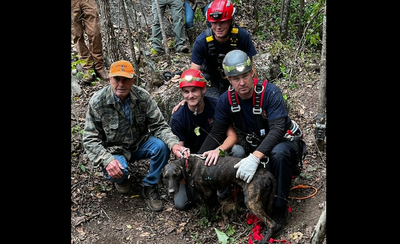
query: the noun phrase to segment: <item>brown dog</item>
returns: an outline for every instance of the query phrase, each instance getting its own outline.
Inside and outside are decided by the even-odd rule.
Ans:
[[[236,177],[236,170],[233,166],[241,160],[232,156],[219,157],[216,165],[206,166],[203,159],[198,155],[192,155],[187,159],[171,160],[164,168],[162,174],[164,182],[166,182],[168,190],[168,194],[173,195],[178,191],[180,182],[183,178],[193,188],[196,193],[200,194],[207,210],[207,217],[210,218],[211,207],[215,201],[210,196],[218,189],[223,189],[233,184],[240,186],[244,196],[244,202],[248,210],[264,223],[266,227],[266,231],[263,240],[259,243],[267,243],[273,234],[276,227],[276,222],[269,217],[271,215],[274,197],[276,190],[276,179],[268,170],[261,166],[257,170],[251,182],[248,183]]]

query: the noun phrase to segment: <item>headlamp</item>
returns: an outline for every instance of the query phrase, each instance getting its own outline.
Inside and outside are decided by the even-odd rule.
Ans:
[[[246,66],[250,66],[251,64],[251,62],[249,58],[245,61],[247,62],[237,64],[234,66],[225,66],[223,63],[223,69],[227,71],[228,72],[230,72],[236,69],[238,72],[242,72],[246,67]]]
[[[211,17],[216,20],[221,18],[222,16],[222,12],[212,12],[214,13],[210,13],[210,19]]]

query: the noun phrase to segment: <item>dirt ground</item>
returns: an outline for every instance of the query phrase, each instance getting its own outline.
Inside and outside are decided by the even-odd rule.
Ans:
[[[131,170],[132,189],[130,193],[125,195],[119,194],[113,185],[105,179],[100,169],[93,168],[82,149],[81,140],[81,135],[78,130],[84,127],[84,122],[87,103],[93,93],[107,85],[108,81],[100,81],[93,85],[85,85],[79,82],[82,92],[73,96],[71,104],[71,135],[71,243],[103,243],[112,244],[128,243],[165,244],[174,243],[213,244],[218,243],[217,229],[232,238],[226,243],[248,243],[249,235],[254,226],[246,223],[247,210],[238,204],[237,211],[230,215],[228,219],[224,219],[220,211],[216,210],[213,221],[209,222],[204,219],[204,207],[199,205],[187,211],[179,211],[173,207],[173,201],[167,194],[165,187],[160,188],[164,204],[164,210],[160,212],[153,212],[148,209],[141,195],[141,181],[148,170],[148,161],[144,160],[133,163]],[[281,235],[275,238],[281,241],[285,240],[290,243],[309,243],[311,235],[317,223],[326,201],[326,153],[318,149],[314,137],[315,117],[317,112],[319,89],[319,56],[317,55],[306,62],[299,64],[296,73],[296,88],[287,83],[281,83],[277,84],[287,96],[291,106],[290,117],[298,123],[305,134],[308,153],[304,160],[302,174],[292,180],[292,186],[303,185],[312,187],[303,189],[293,189],[290,193],[289,205],[292,210],[289,221]],[[181,55],[180,62],[175,62],[170,71],[186,69],[190,62],[190,54]],[[267,49],[264,41],[253,38],[258,52],[263,52]],[[263,60],[258,60],[256,55],[255,60],[255,68],[263,66]],[[316,195],[303,199],[296,199],[311,195],[316,191]],[[156,66],[162,65],[163,61],[157,61]],[[173,49],[172,56],[177,55]],[[75,49],[71,45],[71,53]]]

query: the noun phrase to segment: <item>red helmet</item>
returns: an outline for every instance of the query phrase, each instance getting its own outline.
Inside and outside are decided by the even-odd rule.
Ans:
[[[201,71],[196,69],[188,69],[181,74],[181,80],[180,78],[179,88],[191,86],[201,87],[205,87],[206,85],[206,81],[204,77],[202,75]]]
[[[216,0],[212,2],[207,10],[207,21],[212,22],[216,22],[225,21],[233,18],[234,13],[235,9],[231,0]]]

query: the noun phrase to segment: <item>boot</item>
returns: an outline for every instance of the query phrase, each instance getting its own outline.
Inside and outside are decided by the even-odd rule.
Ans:
[[[115,183],[115,186],[119,193],[124,194],[128,193],[130,190],[130,184],[129,180],[125,180],[124,182],[119,184],[117,183]]]
[[[96,71],[97,75],[101,78],[100,79],[104,80],[108,80],[109,79],[109,75],[108,72],[107,72],[103,69],[99,70]]]
[[[148,186],[144,186],[142,190],[142,194],[146,203],[147,203],[148,207],[153,211],[161,211],[163,208],[163,203],[159,196],[158,191],[157,185],[152,185]]]
[[[91,82],[93,79],[93,75],[91,74],[92,72],[86,69],[84,69],[83,72],[84,72],[84,76],[82,77],[82,81],[85,83],[91,83]]]
[[[284,227],[289,219],[289,213],[288,206],[276,207],[275,205],[274,207],[271,218],[275,221],[277,225],[272,236],[274,238],[276,238],[282,231]]]

